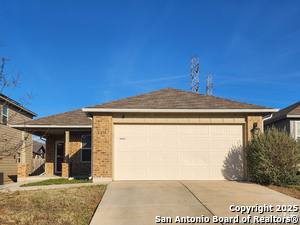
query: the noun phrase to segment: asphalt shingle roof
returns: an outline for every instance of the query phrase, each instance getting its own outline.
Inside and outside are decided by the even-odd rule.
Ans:
[[[267,107],[231,100],[222,98],[185,91],[171,88],[167,88],[147,93],[114,101],[92,106],[86,108],[110,108],[133,109],[272,109]]]
[[[285,118],[287,115],[300,115],[300,101],[283,109],[273,114],[273,117],[269,120],[266,121],[269,122],[270,122],[280,118],[283,117]]]
[[[108,108],[131,109],[272,109],[267,107],[247,103],[211,96],[189,92],[171,88],[168,88],[122,99],[88,107],[89,108]],[[50,116],[37,119],[30,121],[25,124],[32,125],[91,125],[91,120],[87,118],[84,112],[80,109],[71,111]]]
[[[63,113],[57,114],[33,120],[26,122],[27,125],[90,125],[92,124],[90,119],[86,117],[85,113],[80,109],[76,110],[70,111]]]

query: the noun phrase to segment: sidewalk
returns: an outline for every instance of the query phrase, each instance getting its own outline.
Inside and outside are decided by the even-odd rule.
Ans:
[[[51,176],[43,175],[45,176],[40,176],[28,177],[25,181],[12,183],[4,185],[0,185],[0,192],[8,191],[25,190],[31,190],[44,189],[63,188],[72,187],[83,186],[96,185],[107,184],[111,182],[100,182],[86,183],[64,184],[52,185],[34,186],[24,187],[20,187],[20,185],[26,184],[28,183],[40,181],[48,179],[55,179],[60,178],[62,177],[55,176]]]

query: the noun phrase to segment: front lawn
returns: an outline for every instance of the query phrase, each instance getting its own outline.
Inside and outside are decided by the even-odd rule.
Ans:
[[[265,186],[271,189],[284,194],[298,199],[300,200],[300,186],[298,185],[289,185],[285,187],[283,187],[272,185],[268,185],[270,186]]]
[[[106,189],[107,185],[97,185],[93,186],[86,186],[66,188],[36,190],[24,191],[18,191],[0,192],[0,224],[14,225],[17,224],[37,224],[41,225],[46,224],[81,224],[79,225],[89,224],[94,212],[102,197]]]
[[[50,179],[42,181],[29,183],[27,184],[20,185],[20,187],[35,186],[48,185],[61,184],[65,184],[82,183],[91,183],[92,181],[88,179],[74,179],[70,180],[66,178],[61,178],[57,179]]]

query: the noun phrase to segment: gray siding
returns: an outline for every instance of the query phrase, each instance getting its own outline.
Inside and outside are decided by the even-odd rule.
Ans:
[[[290,124],[290,120],[288,119],[282,119],[284,120],[275,121],[275,122],[264,126],[264,130],[268,130],[267,129],[272,127],[273,124],[277,129],[281,130],[286,129],[286,130],[289,134],[291,129]]]

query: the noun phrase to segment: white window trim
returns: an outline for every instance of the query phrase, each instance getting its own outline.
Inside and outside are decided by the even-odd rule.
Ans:
[[[17,157],[17,163],[20,164],[22,163],[22,152],[19,151]]]
[[[8,126],[8,112],[9,114],[8,106],[4,104],[3,103],[1,110],[2,111],[1,114],[2,115],[1,118],[1,124],[5,126]],[[4,115],[3,110],[5,106],[7,110],[7,114],[5,114]],[[3,123],[3,117],[6,117],[6,124]]]
[[[298,137],[298,122],[299,124],[299,130],[300,128],[300,121],[295,121],[295,138],[297,141],[299,137],[300,140],[300,134]]]
[[[81,150],[80,162],[83,163],[89,163],[92,161],[82,161],[82,150],[85,149],[90,149],[92,152],[92,146],[89,148],[83,148],[82,145],[82,137],[85,136],[90,136],[92,138],[91,135],[81,135],[81,147],[80,152]],[[92,154],[91,157],[92,159]],[[92,139],[91,140],[92,143]]]

